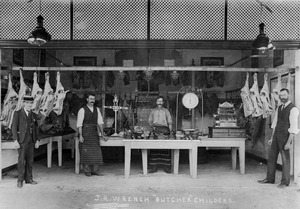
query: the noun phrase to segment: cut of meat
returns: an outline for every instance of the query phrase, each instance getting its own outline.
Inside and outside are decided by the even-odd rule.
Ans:
[[[286,87],[289,91],[290,93],[291,89],[291,72],[290,74],[289,72],[288,77],[287,87]]]
[[[257,77],[257,73],[253,74],[254,82],[250,90],[250,97],[254,108],[254,112],[252,113],[252,117],[257,117],[263,114],[262,106],[263,106],[261,101],[259,91]]]
[[[263,118],[267,118],[268,117],[272,114],[273,110],[273,107],[272,109],[269,93],[270,95],[268,84],[268,74],[265,74],[264,77],[264,84],[260,92],[260,96],[263,106],[262,105],[263,111]]]
[[[9,128],[11,127],[11,125],[13,117],[14,112],[17,106],[18,100],[18,95],[13,88],[12,83],[11,74],[9,74],[8,87],[8,89],[6,95],[4,99],[3,105],[3,109],[1,115],[1,124]]]
[[[33,83],[33,87],[31,95],[32,96],[34,97],[34,102],[32,106],[32,111],[36,113],[37,115],[39,112],[40,107],[41,103],[41,100],[43,92],[43,91],[40,87],[37,80],[37,74],[35,71],[34,76]]]
[[[49,79],[50,76],[48,71],[45,75],[45,83],[44,92],[41,99],[41,105],[40,110],[41,114],[47,117],[53,109],[54,97],[54,93],[52,88],[51,87]]]
[[[62,85],[60,81],[60,72],[57,72],[57,81],[56,90],[54,96],[54,104],[53,111],[58,115],[56,116],[61,115],[63,108],[63,102],[65,98],[66,94],[69,91],[64,91],[64,87]]]
[[[20,71],[20,89],[18,95],[18,101],[17,105],[16,110],[17,111],[21,109],[23,105],[23,99],[24,95],[29,95],[31,90],[25,83],[24,80],[21,68]]]
[[[282,75],[278,74],[278,80],[277,84],[273,90],[272,89],[271,98],[271,105],[273,110],[275,110],[273,114],[271,115],[274,116],[275,112],[280,104],[281,104],[281,102],[279,98],[279,93],[282,87],[280,86],[282,86],[281,81],[281,76]],[[274,118],[273,116],[272,118]]]
[[[245,84],[243,88],[241,89],[241,93],[240,93],[243,104],[244,113],[245,117],[249,117],[248,116],[252,115],[252,114],[254,110],[254,108],[250,97],[249,82],[249,73],[247,73],[246,78]]]

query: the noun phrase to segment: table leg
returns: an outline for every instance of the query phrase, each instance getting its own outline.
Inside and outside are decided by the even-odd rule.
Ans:
[[[75,173],[78,174],[79,174],[79,168],[80,160],[79,145],[79,140],[77,136],[74,140],[75,140]]]
[[[47,143],[47,167],[50,168],[51,168],[52,162],[52,136],[49,140],[49,143]]]
[[[149,151],[146,149],[142,149],[142,162],[143,166],[142,164],[143,168],[143,174],[146,175],[147,175],[147,165],[148,161],[147,163],[148,158],[147,160],[148,154],[147,152]]]
[[[62,136],[61,136],[60,137],[59,136],[57,140],[58,152],[58,166],[62,166]]]
[[[129,178],[130,172],[131,155],[131,149],[130,144],[125,144],[125,178]]]
[[[179,158],[180,152],[179,151],[181,150],[178,149],[174,149],[174,174],[177,175],[179,170]]]
[[[193,166],[192,173],[193,171],[192,176],[192,178],[195,179],[197,178],[197,161],[198,151],[198,147],[196,146],[195,145],[192,149],[192,168]]]
[[[192,154],[193,156],[193,150],[191,149],[189,149],[189,161],[190,175],[193,176],[193,159]]]
[[[232,169],[235,170],[236,169],[237,157],[237,148],[236,147],[232,147],[231,150],[232,165]]]
[[[240,172],[241,174],[245,174],[245,141],[240,145],[239,150],[239,158],[240,168]]]

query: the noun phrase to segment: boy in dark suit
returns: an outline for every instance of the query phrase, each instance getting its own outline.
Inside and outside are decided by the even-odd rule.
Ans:
[[[20,146],[18,151],[19,155],[18,160],[18,180],[17,185],[20,189],[23,185],[23,181],[25,180],[25,183],[34,185],[38,183],[33,180],[32,172],[32,168],[34,153],[34,146],[37,139],[37,129],[36,114],[31,111],[31,108],[34,100],[32,96],[25,95],[23,98],[23,107],[19,110],[14,113],[12,124],[12,130],[13,140],[17,140]]]

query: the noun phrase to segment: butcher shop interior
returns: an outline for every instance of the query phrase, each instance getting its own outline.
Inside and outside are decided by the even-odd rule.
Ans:
[[[281,196],[276,186],[258,184],[257,180],[266,177],[268,157],[270,146],[268,142],[272,136],[272,123],[277,116],[281,88],[288,89],[291,102],[300,110],[300,32],[299,16],[300,2],[291,0],[281,1],[249,0],[178,0],[174,1],[154,0],[56,0],[23,0],[19,1],[1,0],[0,52],[1,90],[0,195],[6,198],[4,208],[46,208],[197,208],[295,208],[299,204],[300,164],[300,136],[295,135],[290,151],[290,172],[291,182],[286,191],[286,201],[280,201]],[[12,127],[15,113],[23,108],[23,98],[30,95],[34,99],[31,111],[42,117],[37,122],[39,136],[34,146],[33,178],[38,182],[37,186],[25,185],[23,189],[28,191],[20,200],[9,197],[13,194],[23,195],[22,191],[17,189],[19,142],[13,138]],[[82,163],[83,157],[78,126],[79,110],[86,106],[90,94],[95,98],[94,106],[98,108],[103,119],[103,138],[99,140],[104,164],[99,167],[104,176],[86,177]],[[157,137],[148,119],[157,104],[159,96],[163,97],[163,106],[170,112],[169,134]],[[151,162],[151,149],[170,149],[171,163],[171,172],[159,171],[155,173],[149,172]],[[283,164],[280,154],[276,164],[276,184],[280,182]],[[31,207],[30,192],[39,198],[37,206]],[[45,190],[49,190],[49,198],[44,198]]]

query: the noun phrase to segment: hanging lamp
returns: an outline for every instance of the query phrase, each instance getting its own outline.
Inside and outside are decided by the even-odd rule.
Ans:
[[[265,51],[270,50],[274,50],[275,48],[274,44],[273,43],[265,33],[264,30],[265,25],[264,23],[260,23],[259,28],[260,28],[260,32],[259,34],[254,41],[253,40],[252,46],[258,50]]]
[[[43,26],[43,21],[44,19],[41,14],[41,0],[40,1],[40,14],[37,18],[37,25],[33,31],[31,33],[27,40],[28,43],[32,45],[40,46],[46,43],[51,40],[51,36],[46,30]]]
[[[256,0],[260,5],[260,10],[261,8],[260,15],[261,22],[259,25],[259,34],[254,41],[253,40],[252,46],[258,50],[262,51],[262,53],[263,53],[268,50],[274,50],[275,48],[274,44],[273,43],[266,34],[265,31],[265,25],[262,20],[263,20],[263,8],[266,8],[271,14],[272,12],[272,10],[265,4],[258,0]]]

